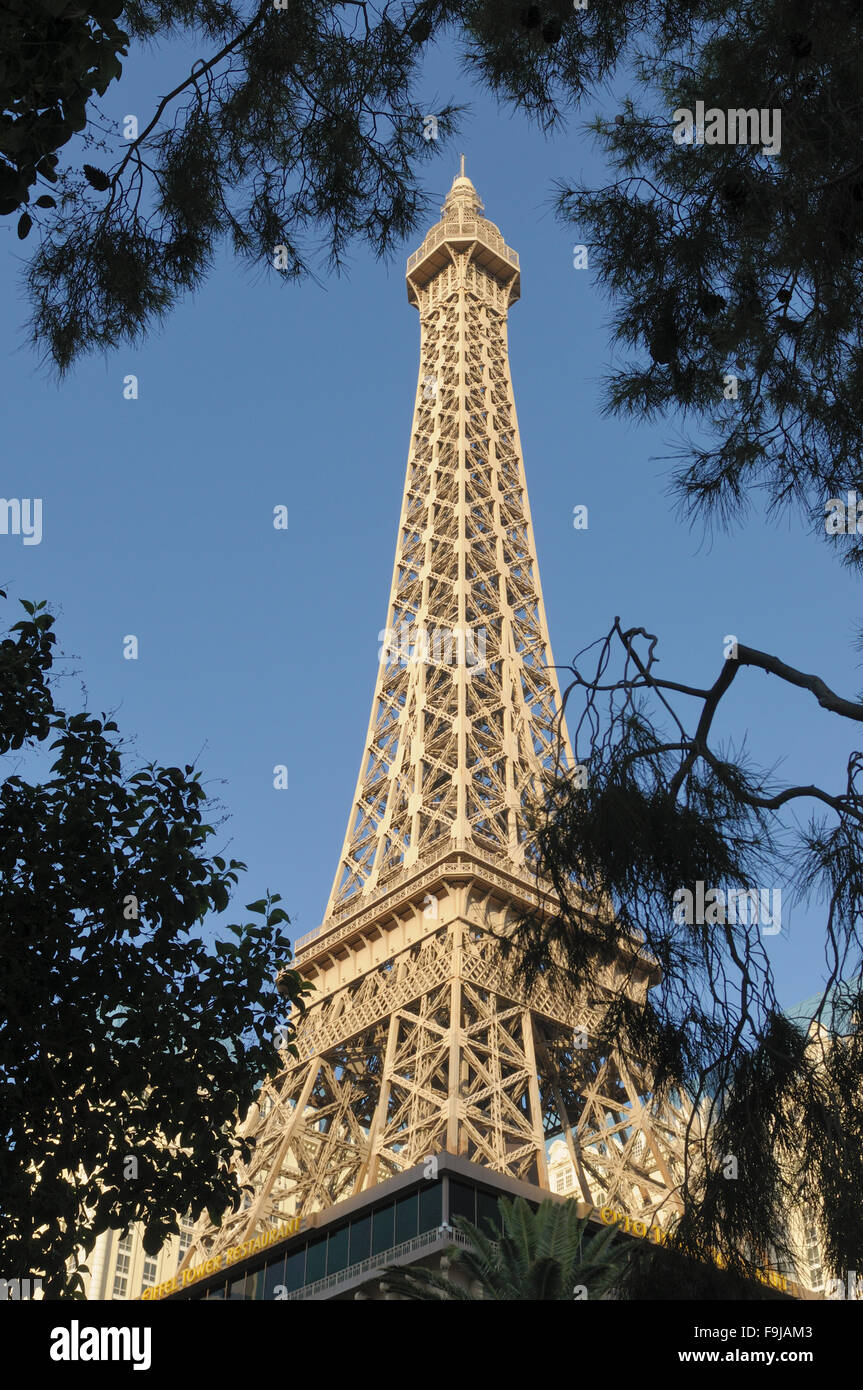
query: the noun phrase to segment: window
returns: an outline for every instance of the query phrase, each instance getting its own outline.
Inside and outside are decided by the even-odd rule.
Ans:
[[[373,1213],[372,1253],[377,1254],[389,1249],[394,1245],[393,1235],[394,1227],[394,1206],[392,1204]]]
[[[282,1256],[267,1264],[264,1273],[264,1281],[262,1295],[264,1299],[271,1300],[276,1297],[276,1289],[285,1286],[285,1258],[283,1254]],[[303,1259],[306,1252],[302,1251]]]
[[[177,1269],[180,1266],[190,1246],[194,1224],[188,1213],[180,1220],[180,1228]]]
[[[501,1224],[498,1198],[492,1193],[486,1192],[480,1189],[477,1193],[477,1216],[476,1223],[480,1231],[487,1236],[493,1233],[499,1233]]]
[[[572,1190],[574,1183],[573,1173],[571,1168],[558,1170],[555,1174],[554,1183],[554,1191],[561,1194]]]
[[[330,1233],[328,1239],[327,1274],[339,1273],[346,1268],[348,1263],[348,1251],[349,1229],[347,1225]]]
[[[304,1245],[301,1249],[287,1256],[285,1264],[285,1272],[284,1283],[288,1292],[302,1288],[305,1282],[306,1249]]]
[[[131,1232],[128,1232],[118,1243],[112,1296],[115,1300],[127,1298],[128,1280],[133,1244]]]
[[[421,1233],[438,1228],[442,1222],[442,1182],[438,1181],[421,1187],[419,1197],[419,1229]]]
[[[451,1179],[449,1185],[450,1220],[455,1216],[462,1216],[472,1223],[476,1222],[476,1213],[475,1192],[473,1188],[455,1180]]]
[[[158,1256],[150,1257],[145,1257],[143,1266],[142,1283],[142,1287],[151,1287],[156,1283],[158,1262]]]
[[[327,1238],[325,1236],[315,1241],[310,1243],[307,1249],[307,1258],[305,1283],[312,1283],[326,1276]]]
[[[821,1262],[820,1249],[816,1224],[810,1212],[806,1212],[804,1224],[805,1244],[805,1257],[808,1268],[808,1282],[810,1289],[814,1292],[820,1292],[824,1283],[823,1267]]]
[[[349,1263],[353,1265],[369,1258],[371,1246],[371,1214],[350,1222],[350,1246]]]
[[[396,1203],[395,1230],[395,1241],[396,1245],[411,1239],[417,1235],[418,1223],[418,1212],[419,1204],[417,1191],[398,1199]]]

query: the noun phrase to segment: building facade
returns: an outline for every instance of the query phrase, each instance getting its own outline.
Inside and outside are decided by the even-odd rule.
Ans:
[[[822,1246],[816,1213],[801,1201],[789,1210],[788,1236],[792,1257],[779,1265],[809,1294],[833,1300],[863,1300],[863,1271],[846,1271],[832,1269]],[[788,1010],[788,1017],[806,1030],[810,1048],[816,1057],[832,1047],[842,1046],[844,1040],[860,1027],[860,1019],[856,1017],[847,1003],[848,991],[839,986],[828,994],[826,1005],[822,1004],[822,993],[817,994]],[[859,981],[852,981],[852,987],[859,987]]]
[[[194,1224],[188,1216],[180,1218],[180,1233],[169,1240],[155,1256],[146,1255],[143,1245],[143,1229],[137,1222],[126,1233],[119,1231],[104,1232],[98,1237],[93,1249],[84,1260],[89,1272],[83,1275],[85,1298],[103,1301],[136,1299],[145,1291],[168,1281],[177,1271],[182,1263],[191,1242]]]

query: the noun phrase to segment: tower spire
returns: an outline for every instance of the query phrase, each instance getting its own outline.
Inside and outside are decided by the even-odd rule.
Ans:
[[[463,166],[444,203],[442,217],[407,263],[408,297],[421,314],[420,368],[396,557],[368,735],[345,840],[325,920],[332,920],[361,898],[367,900],[394,875],[440,854],[441,848],[474,849],[525,872],[526,808],[542,801],[547,776],[572,764],[543,605],[507,352],[507,314],[520,292],[519,261],[495,225],[481,216],[482,203]]]

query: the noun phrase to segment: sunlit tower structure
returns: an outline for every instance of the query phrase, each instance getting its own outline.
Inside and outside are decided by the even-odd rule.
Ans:
[[[592,1045],[603,1001],[566,1002],[541,983],[528,992],[516,983],[499,941],[526,910],[554,913],[554,902],[531,868],[529,810],[543,802],[550,780],[574,769],[543,605],[508,356],[507,315],[520,296],[520,259],[489,220],[462,162],[437,221],[407,264],[407,294],[421,321],[420,367],[388,611],[366,742],[341,856],[323,923],[295,943],[295,965],[316,990],[294,1040],[300,1054],[267,1082],[243,1129],[256,1139],[253,1160],[240,1176],[251,1191],[244,1208],[197,1232],[184,1268],[236,1250],[297,1215],[321,1227],[365,1209],[389,1187],[438,1172],[435,1157],[451,1172],[481,1170],[495,1191],[549,1191],[547,1146],[556,1137],[568,1147],[581,1201],[618,1208],[647,1223],[676,1209],[687,1119],[681,1106],[653,1096],[635,1060]],[[633,943],[608,978],[644,997],[658,974]]]

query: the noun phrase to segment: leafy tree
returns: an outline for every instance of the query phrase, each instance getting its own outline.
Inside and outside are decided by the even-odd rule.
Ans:
[[[861,540],[825,528],[825,502],[861,484],[863,457],[860,402],[863,379],[863,134],[857,116],[863,96],[863,71],[856,57],[863,34],[863,14],[853,0],[760,0],[755,4],[689,5],[687,10],[705,23],[673,35],[637,64],[642,101],[627,101],[614,121],[597,120],[592,127],[619,177],[604,189],[560,187],[560,215],[578,224],[600,281],[614,301],[613,340],[642,354],[613,371],[607,383],[607,407],[640,420],[674,414],[697,427],[697,438],[682,436],[673,488],[688,519],[722,523],[741,517],[755,498],[768,515],[793,504],[849,566],[863,565]],[[710,110],[762,113],[767,121],[744,122],[748,142],[711,143],[725,125],[709,118]],[[705,111],[704,130],[688,132],[674,112],[695,111],[700,100]]]
[[[837,1272],[858,1266],[863,1250],[863,1220],[855,1199],[863,1181],[863,979],[861,975],[861,908],[863,904],[863,806],[858,785],[859,752],[851,755],[844,789],[776,785],[768,774],[716,747],[710,733],[721,700],[742,668],[761,669],[814,694],[824,708],[854,721],[863,720],[863,705],[840,698],[820,680],[740,643],[728,656],[714,685],[703,690],[657,674],[657,637],[641,629],[624,630],[617,619],[588,671],[575,662],[568,700],[577,691],[585,701],[573,726],[574,758],[587,769],[586,779],[558,778],[535,821],[537,874],[555,888],[561,911],[552,923],[528,913],[506,947],[528,983],[542,976],[559,990],[605,1005],[591,1041],[600,1056],[614,1046],[642,1060],[656,1092],[685,1091],[694,1103],[682,1217],[674,1232],[677,1251],[707,1265],[717,1254],[742,1277],[774,1251],[788,1259],[787,1213],[802,1204],[817,1214],[827,1259]],[[763,887],[781,875],[800,899],[826,898],[825,957],[829,976],[812,1033],[780,1011],[762,931],[779,929]],[[612,985],[608,970],[627,941],[638,943],[629,970]],[[801,802],[814,808],[802,829],[785,825],[781,808]],[[659,979],[645,1000],[635,979],[646,959]],[[705,899],[696,907],[699,882]]]
[[[742,478],[775,474],[774,499],[805,496],[860,452],[853,407],[860,369],[855,281],[863,204],[857,110],[862,79],[855,60],[861,22],[855,0],[688,0],[687,5],[634,0],[577,9],[567,0],[526,6],[522,0],[422,0],[417,4],[233,3],[228,0],[130,0],[121,15],[132,44],[160,38],[202,46],[202,56],[140,120],[138,133],[118,140],[106,167],[61,170],[59,207],[33,213],[44,235],[28,269],[33,341],[64,371],[83,352],[133,339],[206,276],[220,238],[228,238],[238,255],[290,280],[312,273],[316,250],[337,267],[355,236],[385,255],[415,228],[425,205],[418,186],[423,164],[442,148],[463,107],[443,103],[437,110],[439,140],[430,141],[414,94],[428,44],[452,36],[470,78],[548,129],[556,128],[599,85],[635,65],[647,99],[644,113],[629,102],[613,121],[594,126],[623,175],[609,190],[560,189],[560,211],[593,231],[593,264],[623,306],[615,327],[623,342],[650,350],[653,363],[623,371],[612,380],[610,400],[650,414],[679,404],[718,420],[723,445],[698,453],[680,481],[686,499],[707,498],[720,509],[740,506]],[[770,159],[755,145],[678,145],[671,139],[673,110],[697,101],[782,111],[781,149]],[[743,384],[733,410],[722,395],[722,378],[734,372]],[[113,71],[107,58],[94,89]]]
[[[722,1267],[713,1260],[697,1260],[684,1256],[671,1245],[658,1246],[649,1241],[635,1241],[617,1291],[617,1298],[628,1301],[768,1301],[789,1303],[790,1295],[759,1279],[753,1269],[745,1273]]]
[[[62,372],[81,352],[134,340],[207,275],[220,239],[228,238],[238,256],[291,281],[312,272],[312,253],[303,245],[307,234],[318,235],[332,265],[340,264],[350,238],[362,237],[382,253],[410,232],[422,206],[416,168],[431,157],[432,143],[424,137],[424,110],[409,96],[424,44],[422,21],[442,23],[457,7],[452,0],[436,0],[416,8],[422,19],[398,22],[364,4],[335,7],[318,0],[277,7],[269,0],[251,6],[200,0],[169,6],[154,0],[134,0],[124,7],[124,23],[134,39],[205,37],[212,47],[141,120],[137,135],[117,141],[109,167],[62,173],[60,206],[41,219],[43,236],[26,274],[33,305],[32,338]],[[455,107],[443,105],[436,112],[439,137],[451,131]]]
[[[30,191],[40,177],[50,184],[57,184],[58,151],[87,125],[87,104],[94,92],[101,95],[122,70],[118,55],[126,52],[128,37],[115,23],[123,11],[123,0],[100,0],[85,11],[76,0],[7,0],[0,13],[0,216],[12,214],[30,201]],[[32,226],[31,214],[23,212],[18,223],[18,236],[24,239]],[[35,202],[39,209],[56,208],[56,200],[46,191]]]
[[[0,645],[0,756],[22,749],[54,754],[49,774],[33,783],[10,770],[0,786],[0,1105],[2,1220],[0,1224],[0,1265],[8,1279],[41,1273],[46,1297],[74,1294],[81,1280],[65,1271],[80,1245],[89,1251],[101,1231],[143,1222],[145,1250],[156,1253],[187,1208],[218,1221],[241,1197],[228,1165],[232,1152],[249,1153],[248,1141],[235,1137],[235,1121],[255,1098],[264,1075],[279,1064],[274,1035],[287,1001],[300,1004],[306,987],[293,969],[278,894],[247,905],[253,919],[231,926],[209,948],[199,929],[208,912],[223,913],[243,863],[208,853],[214,829],[204,821],[208,799],[193,766],[126,770],[117,726],[112,720],[58,709],[52,693],[53,620],[44,603],[22,603],[26,613]]]
[[[592,1227],[587,1216],[579,1217],[575,1202],[543,1201],[534,1212],[523,1198],[499,1199],[500,1231],[491,1237],[462,1217],[453,1218],[457,1229],[471,1242],[468,1246],[454,1245],[447,1253],[449,1269],[457,1278],[421,1267],[412,1268],[388,1267],[382,1284],[403,1299],[419,1301],[500,1301],[598,1299],[608,1294],[620,1276],[628,1257],[616,1227]]]

